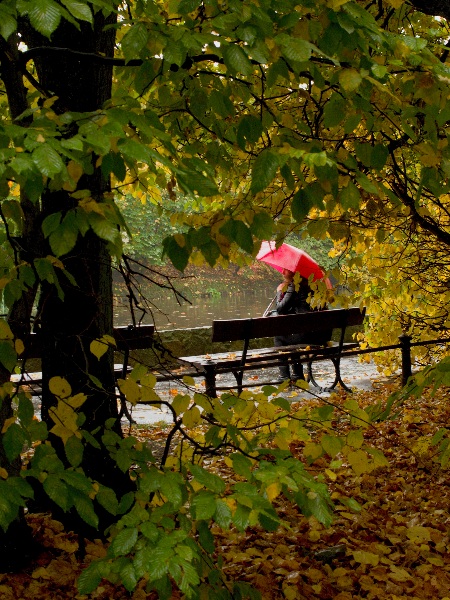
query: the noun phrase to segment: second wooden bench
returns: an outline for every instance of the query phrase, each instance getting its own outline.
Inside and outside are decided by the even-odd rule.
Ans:
[[[205,380],[205,393],[211,397],[217,397],[217,390],[230,389],[230,386],[219,387],[216,383],[216,376],[223,373],[233,373],[236,380],[236,387],[239,394],[243,388],[243,376],[246,371],[263,369],[271,367],[279,367],[281,361],[291,364],[298,362],[307,364],[310,383],[318,388],[312,370],[313,363],[329,359],[334,367],[334,382],[327,389],[334,389],[338,383],[347,391],[351,391],[342,380],[340,368],[340,361],[346,350],[353,350],[359,347],[358,342],[345,342],[346,327],[362,325],[365,315],[365,309],[347,308],[271,317],[225,320],[214,320],[212,324],[212,342],[243,341],[243,347],[241,352],[221,352],[213,354],[179,357],[183,364],[196,368]],[[338,330],[338,341],[322,344],[306,343],[249,350],[250,341],[263,338],[293,334],[307,334],[309,339],[314,340],[313,332],[322,332],[331,329]],[[246,388],[253,384],[245,384]]]

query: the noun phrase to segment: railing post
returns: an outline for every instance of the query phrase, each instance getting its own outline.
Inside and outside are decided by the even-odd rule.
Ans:
[[[405,334],[399,335],[399,340],[401,345],[402,365],[402,386],[405,386],[409,377],[412,375],[411,352],[411,336]]]

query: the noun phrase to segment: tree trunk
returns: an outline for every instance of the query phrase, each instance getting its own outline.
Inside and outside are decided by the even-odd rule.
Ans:
[[[19,515],[10,525],[6,531],[0,531],[0,570],[13,570],[23,567],[33,555],[36,549],[31,530],[26,523],[23,510],[19,508]],[[19,36],[12,34],[7,43],[0,37],[0,58],[2,70],[2,78],[6,92],[11,116],[13,120],[17,119],[28,107],[26,90],[20,70],[17,69]],[[23,213],[23,225],[20,239],[14,249],[17,254],[17,263],[31,259],[27,250],[33,244],[37,248],[41,237],[38,225],[39,206],[31,202],[22,191],[21,196],[21,205]],[[24,293],[20,299],[14,303],[8,316],[8,322],[15,337],[23,339],[30,333],[32,307],[37,290],[37,286],[33,286]],[[0,437],[0,467],[6,470],[10,477],[19,477],[22,466],[21,456],[9,461]],[[2,431],[6,421],[13,416],[12,396],[4,396],[0,403],[0,431]],[[9,381],[11,373],[2,365],[0,365],[0,386]],[[27,120],[22,120],[22,125],[28,125]]]
[[[59,297],[55,286],[47,282],[42,284],[38,318],[43,347],[42,367],[43,377],[42,417],[51,429],[54,424],[49,414],[50,408],[55,405],[56,399],[49,389],[49,379],[58,376],[64,378],[71,385],[72,395],[83,393],[88,397],[81,410],[87,416],[82,428],[93,433],[100,443],[105,423],[109,419],[115,420],[114,430],[121,435],[115,391],[112,350],[107,352],[99,361],[90,351],[90,343],[105,334],[112,335],[113,322],[112,307],[112,280],[111,259],[105,242],[90,230],[83,236],[79,235],[75,248],[68,254],[61,257],[65,268],[76,281],[74,286],[62,273],[59,280],[64,297]],[[59,97],[52,108],[58,112],[86,112],[98,110],[111,95],[112,66],[99,64],[67,52],[42,53],[38,51],[34,59],[40,87],[50,95]],[[115,15],[104,18],[101,12],[96,15],[93,27],[85,23],[80,23],[80,31],[64,20],[49,41],[25,25],[24,38],[29,48],[54,47],[113,56],[115,33],[113,27],[105,32],[104,27],[115,20]],[[119,496],[131,488],[128,475],[119,470],[103,445],[98,451],[88,444],[85,450],[82,466],[87,475],[115,489]],[[61,211],[65,212],[74,208],[77,202],[64,190],[54,191],[47,189],[42,196],[42,217]],[[105,192],[109,190],[109,183],[102,175],[100,170],[93,165],[93,173],[83,176],[79,183],[80,189],[88,189],[95,200],[100,203]],[[61,459],[66,461],[62,440],[52,436],[52,441]],[[44,248],[43,255],[52,254],[50,248]],[[100,380],[102,387],[95,385]]]

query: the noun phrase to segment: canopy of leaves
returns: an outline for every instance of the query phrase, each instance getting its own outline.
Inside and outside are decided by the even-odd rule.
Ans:
[[[272,390],[214,400],[199,393],[179,395],[167,406],[175,419],[160,462],[137,437],[121,438],[116,412],[97,427],[92,422],[102,407],[115,407],[107,272],[110,256],[121,258],[127,226],[114,198],[117,193],[144,194],[160,205],[185,199],[185,206],[172,211],[171,225],[177,232],[164,240],[163,251],[178,269],[205,261],[210,265],[254,258],[261,239],[280,239],[304,227],[311,237],[333,239],[340,262],[347,260],[348,283],[370,309],[374,329],[395,335],[412,327],[423,337],[448,327],[448,173],[448,29],[444,3],[391,1],[366,4],[359,1],[229,0],[132,2],[118,5],[110,1],[6,0],[0,4],[0,57],[5,106],[0,124],[0,183],[2,239],[8,246],[0,280],[5,307],[20,313],[18,320],[0,320],[1,379],[0,524],[4,531],[21,516],[37,485],[66,514],[75,514],[93,531],[99,526],[99,513],[108,512],[113,523],[107,555],[89,566],[78,581],[79,593],[91,593],[105,578],[131,592],[143,581],[162,598],[170,598],[172,583],[189,599],[206,590],[210,597],[252,596],[246,585],[222,588],[221,576],[210,559],[215,549],[211,528],[244,530],[256,526],[273,533],[283,521],[277,503],[286,498],[306,517],[329,527],[335,505],[358,511],[359,506],[340,493],[332,496],[323,478],[306,468],[319,459],[325,459],[331,471],[348,463],[358,477],[387,466],[386,457],[369,441],[376,413],[347,398],[343,407],[326,405],[296,412]],[[65,373],[44,372],[46,422],[36,421],[30,397],[7,380],[19,357],[28,357],[21,330],[29,331],[35,292],[40,283],[55,305],[74,308],[54,321],[45,301],[43,335],[53,368],[64,357]],[[141,365],[119,383],[122,399],[161,404],[154,391],[155,377]],[[410,541],[420,540],[424,561],[441,567],[440,557],[426,543],[442,544],[440,535],[414,522]],[[100,448],[102,461],[114,461],[114,481],[98,481],[88,475],[90,453]],[[80,362],[74,367],[70,350],[57,356],[57,344],[80,313],[88,322],[73,333]],[[223,455],[235,474],[230,484],[204,466],[203,455]],[[441,466],[446,466],[448,439],[441,429],[429,444],[437,446]],[[352,561],[375,566],[377,546],[364,553],[355,549]],[[93,283],[82,310],[76,302],[77,286]],[[23,446],[35,446],[27,471],[19,471]],[[386,558],[396,582],[410,576],[391,558]],[[135,486],[126,493],[116,493],[120,474]],[[329,431],[341,426],[342,409],[351,432]],[[87,273],[77,261],[78,255],[90,258]],[[171,454],[169,450],[179,434],[184,442]],[[206,414],[207,430],[194,431]]]

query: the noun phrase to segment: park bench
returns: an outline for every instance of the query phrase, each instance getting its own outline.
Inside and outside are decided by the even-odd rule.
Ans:
[[[155,328],[153,324],[136,327],[132,326],[126,326],[114,327],[113,334],[116,344],[116,349],[122,356],[122,363],[114,363],[114,371],[116,379],[125,377],[126,373],[131,370],[129,361],[130,357],[130,352],[134,350],[147,349],[152,347]],[[23,373],[11,375],[11,381],[16,384],[27,388],[34,396],[40,396],[42,389],[42,371],[24,371]],[[40,359],[42,356],[42,345],[39,333],[31,333],[27,341],[25,355],[26,360],[33,359]]]
[[[178,358],[182,363],[194,368],[205,378],[205,393],[211,397],[216,397],[219,390],[230,389],[230,386],[218,386],[215,379],[219,374],[232,373],[236,380],[236,388],[240,394],[244,386],[243,381],[245,372],[280,366],[280,359],[289,364],[297,362],[306,364],[310,383],[318,388],[312,369],[314,363],[330,359],[334,367],[334,381],[327,389],[332,391],[338,384],[348,391],[352,391],[342,382],[340,367],[341,358],[346,351],[358,349],[359,345],[356,341],[345,342],[346,327],[362,325],[365,315],[365,309],[349,308],[318,311],[312,311],[307,313],[270,317],[224,320],[214,320],[212,324],[212,342],[222,342],[243,341],[242,351],[234,352],[221,352],[196,356],[187,356]],[[329,330],[338,330],[338,340],[322,344],[306,343],[249,350],[250,341],[259,339],[296,333],[308,335],[308,342],[314,340],[314,332],[322,332]],[[245,387],[264,385],[260,381],[256,384],[245,383]]]

